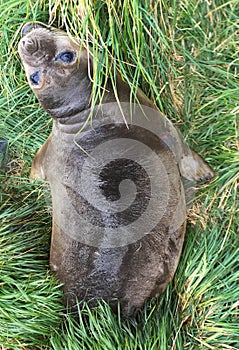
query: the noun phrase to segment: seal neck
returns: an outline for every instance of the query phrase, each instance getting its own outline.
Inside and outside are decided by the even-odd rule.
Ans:
[[[88,125],[87,120],[89,117],[91,110],[90,106],[87,109],[83,108],[83,110],[73,115],[66,117],[58,118],[54,118],[53,129],[59,131],[60,133],[69,135],[69,137],[74,137],[80,132],[85,129],[86,125]]]
[[[92,88],[92,84],[88,77],[82,77],[82,79],[73,90],[71,87],[62,89],[64,91],[59,91],[55,92],[54,96],[50,96],[48,101],[48,96],[44,95],[45,96],[39,96],[39,99],[43,107],[49,115],[56,119],[62,119],[63,123],[67,118],[71,118],[75,116],[83,111],[88,109],[90,105],[90,97]]]

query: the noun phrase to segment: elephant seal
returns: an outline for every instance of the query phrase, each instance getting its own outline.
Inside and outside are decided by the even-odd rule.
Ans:
[[[112,86],[108,83],[102,102],[94,107],[92,120],[87,123],[91,111],[91,92],[92,86],[91,75],[93,64],[90,54],[62,31],[37,22],[26,24],[22,30],[22,37],[19,43],[19,53],[24,66],[29,84],[43,107],[53,119],[53,128],[50,136],[37,153],[32,165],[31,177],[49,180],[51,189],[53,213],[50,266],[64,286],[65,302],[71,310],[75,310],[76,300],[86,300],[90,306],[95,306],[98,300],[106,300],[115,312],[119,303],[122,316],[129,316],[149,298],[161,295],[174,274],[177,266],[185,234],[186,216],[185,190],[182,184],[183,178],[193,181],[204,181],[212,178],[213,172],[207,164],[183,142],[174,126],[161,114],[153,106],[140,90],[137,93],[138,102],[130,103],[130,88],[117,76],[117,100]]]

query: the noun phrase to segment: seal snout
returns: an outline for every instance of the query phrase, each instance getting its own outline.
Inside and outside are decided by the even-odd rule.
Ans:
[[[27,38],[21,41],[22,50],[23,49],[25,53],[29,53],[31,54],[35,52],[38,48],[36,40],[35,41],[31,40],[33,39]]]

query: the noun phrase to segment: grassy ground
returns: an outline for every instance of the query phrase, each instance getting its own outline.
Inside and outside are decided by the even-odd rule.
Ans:
[[[92,349],[96,350],[131,349],[153,350],[180,349],[239,349],[239,265],[238,261],[239,251],[238,179],[239,167],[238,115],[239,31],[239,1],[198,1],[194,0],[130,1],[92,1],[94,7],[89,11],[87,2],[78,7],[71,0],[50,2],[44,1],[0,0],[0,57],[1,63],[0,136],[8,140],[9,144],[8,154],[11,160],[1,173],[0,212],[0,348],[5,349]],[[217,173],[214,182],[201,190],[190,213],[185,243],[179,266],[174,279],[160,300],[152,300],[136,318],[125,321],[112,315],[107,305],[100,305],[96,310],[89,310],[85,304],[78,323],[62,310],[60,288],[49,272],[48,257],[51,220],[44,194],[44,185],[31,184],[28,179],[30,165],[34,154],[49,134],[51,126],[50,118],[43,112],[28,86],[17,52],[20,25],[30,20],[40,20],[46,23],[51,22],[56,26],[63,25],[71,34],[80,36],[95,54],[95,60],[100,49],[101,58],[94,73],[95,82],[94,97],[99,93],[97,86],[103,79],[103,72],[113,78],[116,65],[125,79],[131,83],[133,93],[139,85],[170,119],[178,124],[188,143],[208,161]],[[84,15],[83,24],[79,23],[77,13]]]

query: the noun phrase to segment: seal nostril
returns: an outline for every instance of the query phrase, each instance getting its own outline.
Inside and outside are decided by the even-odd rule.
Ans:
[[[27,47],[31,46],[35,45],[34,44],[33,40],[29,39],[25,40],[22,40],[22,46],[24,47],[28,46]]]
[[[40,80],[40,75],[39,71],[37,71],[30,75],[30,80],[33,85],[38,85]]]

